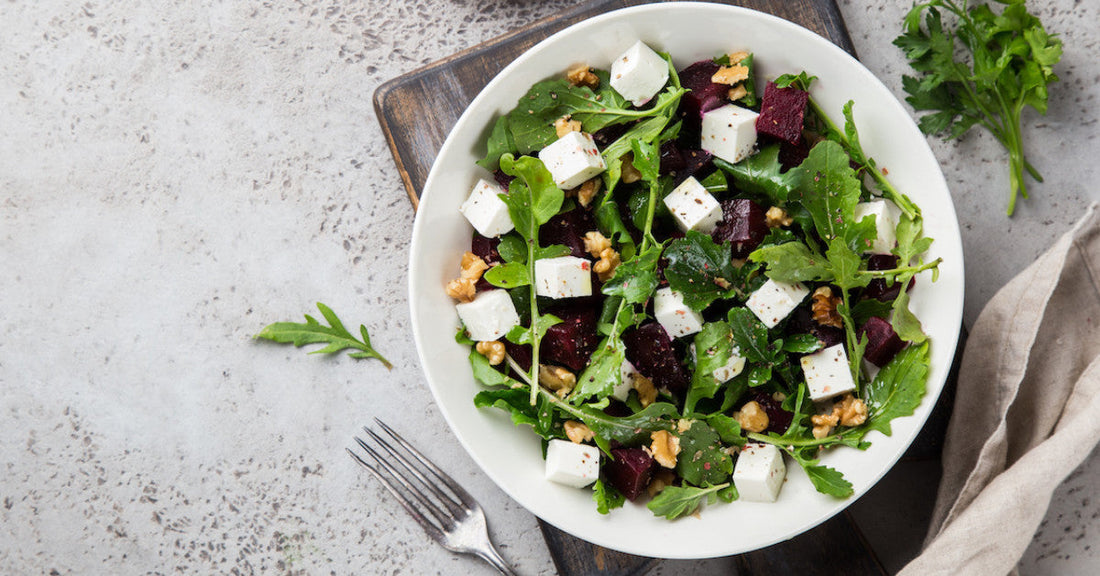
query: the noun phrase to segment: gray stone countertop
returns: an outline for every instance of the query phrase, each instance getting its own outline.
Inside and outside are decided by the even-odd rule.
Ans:
[[[568,2],[309,0],[294,2],[5,2],[0,10],[0,256],[0,573],[357,573],[364,574],[491,573],[487,566],[429,543],[415,524],[342,452],[359,425],[378,415],[387,418],[483,502],[503,553],[525,574],[551,574],[553,567],[533,517],[502,494],[467,457],[445,425],[421,377],[411,337],[405,287],[411,211],[373,111],[370,96],[381,82],[562,9]],[[1062,234],[1100,193],[1097,143],[1100,5],[1096,0],[1032,0],[1033,7],[1067,45],[1047,117],[1026,115],[1027,152],[1046,177],[1012,219],[1005,218],[1006,159],[993,139],[979,132],[953,143],[930,141],[952,189],[962,227],[967,269],[966,323],[972,323],[986,299]],[[1022,567],[1025,574],[1091,574],[1100,560],[1100,458],[1094,454],[1062,488]],[[852,508],[888,568],[895,569],[917,552],[935,489],[937,463],[905,463]],[[364,323],[395,368],[338,357],[307,356],[302,350],[256,342],[250,337],[270,321],[300,318],[318,299],[332,306],[350,324]],[[841,7],[861,59],[898,95],[905,62],[890,44],[908,3],[841,0]],[[729,572],[729,560],[663,563],[654,574],[716,574]]]

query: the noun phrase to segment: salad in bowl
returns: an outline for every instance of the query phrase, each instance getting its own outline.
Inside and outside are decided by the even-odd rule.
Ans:
[[[618,49],[600,58],[564,59],[492,113],[476,136],[464,178],[450,180],[471,182],[448,206],[453,212],[418,216],[418,230],[428,218],[458,220],[469,239],[438,262],[435,286],[453,305],[451,334],[466,360],[468,402],[500,434],[526,438],[507,444],[526,490],[536,481],[549,494],[562,494],[572,513],[610,520],[647,513],[657,523],[694,515],[702,523],[714,516],[766,517],[768,506],[786,512],[806,503],[834,512],[868,487],[904,449],[894,434],[899,428],[910,442],[942,383],[944,358],[954,348],[958,317],[945,329],[922,295],[958,290],[960,265],[938,247],[943,226],[927,226],[925,189],[910,191],[911,175],[895,178],[861,119],[861,96],[849,97],[835,110],[836,90],[821,90],[833,69],[774,66],[775,43],[727,35],[718,49],[678,51],[681,41],[610,27]],[[611,547],[648,555],[681,556],[623,546]],[[826,518],[827,514],[801,519],[802,530]],[[738,545],[710,546],[720,554],[740,551]],[[771,541],[790,524],[778,520]],[[958,232],[947,227],[949,249]],[[587,513],[575,505],[587,499]]]

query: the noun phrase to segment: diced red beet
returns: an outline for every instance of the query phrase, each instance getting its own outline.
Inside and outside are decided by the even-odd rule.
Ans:
[[[681,98],[678,114],[683,121],[679,138],[690,147],[697,147],[700,133],[702,116],[704,112],[720,107],[726,102],[729,86],[713,83],[710,79],[720,67],[709,60],[704,60],[695,63],[679,72],[681,84],[690,91]]]
[[[597,331],[598,309],[591,306],[560,307],[551,312],[563,321],[548,328],[540,344],[540,361],[545,363],[564,366],[578,373],[583,370],[599,341]]]
[[[824,348],[844,342],[844,331],[840,328],[818,324],[812,318],[812,311],[806,307],[798,307],[791,315],[786,328],[786,332],[791,335],[800,334],[811,334],[823,343]]]
[[[515,179],[515,176],[508,175],[498,168],[493,174],[494,180],[500,185],[507,191],[509,188],[511,181]]]
[[[625,496],[629,500],[633,501],[644,492],[650,481],[657,465],[655,460],[641,448],[620,448],[611,450],[613,460],[609,460],[603,467],[603,471],[609,483]]]
[[[730,199],[721,201],[723,212],[723,219],[716,227],[712,233],[712,238],[717,243],[732,242],[732,255],[736,258],[745,258],[762,242],[768,231],[764,209],[758,204],[748,199]]]
[[[809,156],[810,147],[804,137],[797,145],[792,145],[786,142],[781,142],[778,158],[784,172],[800,165]]]
[[[665,388],[675,393],[686,389],[689,381],[686,372],[677,357],[671,340],[661,325],[656,322],[649,322],[624,333],[623,338],[626,356],[639,372],[652,380],[658,388]]]
[[[490,238],[486,237],[474,232],[471,244],[471,252],[478,256],[488,264],[503,263],[503,259],[501,258],[497,249],[500,243],[500,237]]]
[[[865,359],[880,368],[884,366],[898,354],[905,346],[905,342],[901,340],[888,321],[878,317],[872,317],[860,328],[861,334],[866,335],[868,342],[864,354]]]
[[[879,300],[885,302],[891,302],[900,294],[901,284],[896,282],[888,286],[886,279],[877,278],[870,281],[862,293],[862,297]],[[898,265],[898,257],[890,254],[872,254],[868,260],[868,270],[874,271],[895,269]],[[907,290],[912,288],[915,283],[915,277],[908,282]]]
[[[753,393],[751,399],[759,403],[769,417],[769,423],[766,431],[781,434],[785,433],[789,427],[793,419],[793,413],[783,409],[780,402],[776,400],[772,395],[766,392],[758,390]]]
[[[802,132],[805,112],[808,101],[808,93],[795,87],[780,88],[773,82],[768,82],[761,103],[761,111],[756,121],[756,127],[757,133],[767,135],[781,140],[793,146],[799,144],[802,139]]]
[[[542,246],[564,245],[570,248],[572,256],[585,258],[590,257],[585,249],[583,238],[586,233],[596,229],[595,220],[591,213],[579,205],[575,210],[556,215],[539,229],[539,241]]]
[[[676,140],[668,140],[661,145],[660,152],[660,161],[659,170],[661,174],[666,174],[677,173],[685,168],[686,164]]]
[[[617,124],[605,127],[592,134],[593,140],[597,147],[601,150],[605,148],[617,140],[630,129],[630,124]]]
[[[521,368],[525,371],[529,371],[532,360],[532,351],[530,345],[520,345],[512,343],[505,338],[499,340],[504,343],[507,354],[512,357]],[[509,366],[506,370],[509,375],[514,378],[521,381],[524,379]],[[496,367],[501,368],[501,366]]]

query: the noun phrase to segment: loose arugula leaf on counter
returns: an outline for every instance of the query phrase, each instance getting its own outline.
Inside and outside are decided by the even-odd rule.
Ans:
[[[732,486],[730,482],[703,488],[691,486],[668,486],[649,502],[647,506],[655,515],[664,517],[670,520],[693,514],[700,507],[704,501],[713,502],[717,499],[719,492]],[[731,500],[736,498],[736,491],[726,496]]]
[[[305,315],[306,323],[278,322],[266,326],[254,338],[265,339],[280,343],[290,343],[298,347],[310,344],[323,343],[328,344],[320,349],[309,352],[313,354],[331,354],[347,349],[355,349],[360,351],[348,353],[353,359],[374,358],[382,362],[387,369],[392,369],[392,364],[372,347],[367,329],[364,325],[360,326],[361,341],[347,330],[334,312],[325,304],[318,302],[317,306],[329,326],[325,326],[309,315]]]
[[[716,244],[710,236],[696,231],[688,231],[685,237],[673,240],[666,249],[664,255],[669,263],[665,270],[665,276],[671,288],[682,294],[686,305],[697,311],[701,311],[716,299],[737,297],[743,298],[743,271],[733,266],[730,243]]]
[[[623,506],[626,500],[624,495],[612,486],[606,484],[601,480],[597,479],[594,485],[593,499],[597,505],[597,511],[602,515],[607,515],[613,509],[619,508]]]
[[[1052,70],[1062,57],[1062,42],[1057,36],[1046,32],[1039,18],[1029,13],[1023,0],[1001,1],[1006,5],[999,16],[984,4],[971,5],[950,0],[931,0],[914,6],[904,19],[904,33],[893,41],[905,54],[918,77],[903,76],[903,88],[909,95],[906,100],[919,112],[931,112],[920,118],[919,126],[925,134],[946,134],[948,139],[957,138],[977,124],[985,128],[1008,150],[1010,191],[1007,212],[1011,217],[1018,195],[1028,198],[1024,172],[1029,173],[1037,182],[1042,182],[1041,176],[1024,156],[1021,123],[1022,110],[1029,106],[1041,114],[1046,114],[1049,85],[1060,80]],[[955,16],[954,26],[945,24],[940,10]]]
[[[724,172],[729,174],[740,189],[753,194],[759,194],[767,198],[771,205],[784,206],[791,192],[796,188],[798,172],[794,169],[782,172],[782,166],[778,158],[780,147],[775,144],[763,148],[757,153],[736,164],[732,164],[719,158],[713,158],[714,164]]]

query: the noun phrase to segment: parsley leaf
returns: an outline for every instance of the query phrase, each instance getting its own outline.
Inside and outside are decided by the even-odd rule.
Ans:
[[[310,344],[323,343],[328,344],[320,349],[310,352],[312,354],[331,354],[347,349],[355,349],[360,351],[348,353],[353,359],[374,358],[382,362],[387,369],[392,369],[392,364],[372,347],[367,329],[364,325],[360,326],[361,341],[346,329],[335,313],[327,306],[318,301],[317,306],[329,326],[325,326],[309,315],[305,315],[306,323],[281,322],[273,323],[265,327],[254,337],[281,343],[291,343],[298,347]]]
[[[1001,1],[1005,6],[999,16],[985,4],[968,5],[954,0],[931,0],[914,6],[904,19],[903,32],[894,42],[905,54],[917,77],[903,76],[903,89],[909,94],[907,100],[917,112],[930,112],[921,117],[919,127],[927,134],[946,134],[949,139],[958,138],[976,124],[986,128],[1008,151],[1010,191],[1006,214],[1012,216],[1017,196],[1028,198],[1024,172],[1042,183],[1042,176],[1025,159],[1020,118],[1024,107],[1031,107],[1041,114],[1046,113],[1049,85],[1059,80],[1053,69],[1062,57],[1062,42],[1057,36],[1046,32],[1039,18],[1029,13],[1023,0]],[[941,10],[955,17],[953,27],[944,22]]]

